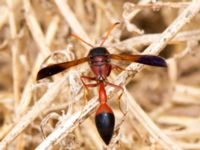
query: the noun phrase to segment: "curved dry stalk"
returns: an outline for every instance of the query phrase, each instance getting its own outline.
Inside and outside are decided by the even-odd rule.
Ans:
[[[132,49],[133,47],[142,46],[140,45],[146,46],[154,42],[155,41],[159,40],[161,33],[157,33],[159,34],[147,34],[130,38],[126,40],[122,41],[118,43],[111,44],[111,47],[115,47],[120,48],[120,50],[128,49]],[[178,33],[173,39],[168,42],[168,44],[175,44],[181,42],[187,42],[189,40],[199,40],[200,38],[200,30],[192,30],[194,31],[190,31],[182,32]]]
[[[65,1],[61,0],[55,0],[55,2],[57,5],[61,13],[64,17],[67,22],[74,32],[74,33],[78,35],[83,39],[89,43],[93,45],[93,43],[84,30],[79,22],[76,18],[74,14],[71,10],[67,3]],[[82,43],[88,50],[90,47],[82,42]]]
[[[174,86],[175,90],[175,91],[173,95],[172,100],[175,103],[189,105],[189,104],[192,105],[190,104],[198,105],[200,104],[199,100],[200,96],[200,89],[196,87],[197,88],[193,87],[179,84],[176,84],[175,88]]]
[[[162,7],[168,8],[166,7],[173,8],[183,8],[187,7],[190,3],[191,2],[152,2],[154,3],[140,4],[134,5],[132,9],[137,8],[143,9],[144,8],[150,8],[148,7],[152,8],[159,9]]]
[[[16,4],[10,0],[7,0],[7,3],[10,11],[9,12],[9,22],[11,33],[11,38],[13,42],[12,47],[11,45],[12,55],[12,62],[13,82],[14,80],[13,86],[15,102],[15,107],[17,107],[19,103],[20,97],[20,72],[19,55],[19,42],[17,36],[17,26],[14,12],[15,6],[13,3]]]
[[[50,50],[49,49],[45,44],[45,40],[44,35],[39,24],[38,20],[36,19],[34,10],[33,10],[31,5],[30,0],[23,0],[24,7],[25,13],[24,13],[26,20],[27,23],[29,28],[30,28],[31,33],[34,39],[38,45],[44,57],[46,57],[50,54]]]
[[[33,84],[36,78],[36,74],[40,67],[43,61],[43,57],[44,56],[48,56],[50,54],[50,50],[48,46],[46,45],[50,45],[51,41],[49,41],[45,40],[44,35],[41,29],[38,21],[36,18],[30,2],[29,0],[25,0],[23,1],[25,13],[24,11],[25,18],[32,35],[33,35],[34,40],[37,44],[43,55],[39,54],[39,55],[36,59],[32,72],[24,88],[20,102],[17,112],[18,112],[19,116],[23,114],[27,111],[29,103],[30,103],[32,95],[31,85]],[[54,32],[56,32],[57,28],[55,28]],[[52,39],[54,38],[49,38]]]
[[[16,1],[7,0],[6,2],[7,2],[10,12],[9,10],[9,19],[10,31],[12,42],[13,44],[11,45],[12,57],[12,67],[13,87],[15,103],[15,111],[17,118],[18,121],[19,117],[17,114],[18,104],[19,106],[20,100],[20,95],[21,97],[20,88],[20,79],[21,81],[20,71],[19,54],[20,54],[19,50],[19,44],[20,44],[17,36],[18,32],[17,25],[18,27],[15,17],[15,11],[14,11],[16,7]],[[24,144],[25,143],[21,142],[23,135],[22,135],[18,137],[16,147],[18,149],[22,149],[24,146]]]
[[[130,110],[134,115],[137,119],[142,125],[149,133],[155,141],[155,143],[158,143],[163,146],[164,149],[172,150],[181,150],[181,148],[175,143],[177,142],[172,141],[169,137],[164,134],[164,132],[159,129],[156,124],[153,123],[153,122],[148,116],[141,108],[136,102],[127,90],[126,89],[124,90],[129,102],[129,108]]]
[[[140,12],[142,10],[140,8],[134,9],[130,9],[131,6],[133,6],[135,5],[128,2],[126,3],[125,3],[124,7],[128,9],[126,10],[132,11],[130,12],[124,12],[123,15],[126,21],[130,21],[132,18],[136,16],[136,14]],[[151,0],[144,0],[142,1],[141,1],[137,4],[147,4],[151,2]]]
[[[60,18],[56,15],[52,18],[51,22],[50,22],[46,32],[45,38],[45,42],[47,45],[49,47],[53,40],[54,40],[56,32],[58,28],[58,25],[60,21]]]
[[[16,125],[8,134],[1,142],[0,145],[0,149],[5,149],[11,141],[12,141],[28,126],[34,119],[40,115],[42,111],[46,109],[52,102],[63,87],[65,82],[66,82],[66,76],[61,79],[53,84],[52,85],[49,89],[31,109],[22,117]]]
[[[54,131],[35,149],[37,150],[45,150],[49,149],[55,144],[59,143],[62,139],[64,137],[69,133],[71,132],[82,122],[92,113],[98,104],[98,98],[96,97],[94,98],[88,102],[88,104],[83,108],[84,109],[75,113],[69,118],[64,118]]]

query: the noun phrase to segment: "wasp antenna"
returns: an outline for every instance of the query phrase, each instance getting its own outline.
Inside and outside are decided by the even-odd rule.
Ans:
[[[119,22],[117,22],[113,24],[107,32],[105,37],[103,38],[101,43],[100,46],[101,48],[102,46],[105,42],[108,37],[114,28],[119,24],[121,23]]]
[[[91,44],[87,42],[80,37],[74,34],[69,35],[81,41],[86,44],[92,48],[93,48],[95,47]]]

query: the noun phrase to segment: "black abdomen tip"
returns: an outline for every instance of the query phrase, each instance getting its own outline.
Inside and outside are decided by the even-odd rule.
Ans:
[[[99,133],[104,142],[108,145],[112,137],[114,129],[115,123],[115,118],[113,113],[102,112],[102,113],[97,114],[95,117],[96,126]]]

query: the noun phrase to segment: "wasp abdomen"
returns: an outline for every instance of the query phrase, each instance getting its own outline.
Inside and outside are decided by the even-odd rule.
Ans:
[[[104,142],[108,145],[112,137],[114,129],[115,123],[115,119],[114,115],[112,111],[107,104],[102,104],[97,111],[98,113],[96,114],[95,119],[97,129],[100,135]],[[98,111],[99,109],[102,111]]]

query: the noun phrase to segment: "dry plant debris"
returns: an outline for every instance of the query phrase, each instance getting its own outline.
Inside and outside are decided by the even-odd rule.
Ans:
[[[200,5],[199,0],[177,1],[154,0],[132,1],[120,0],[116,1],[80,0],[67,1],[61,0],[1,0],[0,5],[0,65],[1,69],[0,80],[0,149],[11,149],[15,150],[32,149],[44,150],[49,149],[95,149],[150,150],[163,150],[200,149],[200,131],[199,127],[200,121],[200,51],[200,43],[199,15]],[[107,86],[107,92],[109,96],[109,103],[114,111],[117,121],[113,138],[109,146],[105,146],[97,132],[94,122],[94,112],[98,103],[97,88],[91,89],[87,101],[84,100],[84,89],[79,78],[83,74],[87,75],[91,73],[87,64],[80,65],[72,68],[65,72],[39,82],[35,81],[38,70],[42,67],[49,64],[71,60],[87,55],[89,47],[69,35],[75,33],[91,44],[97,44],[111,25],[117,21],[121,22],[120,26],[114,30],[104,45],[113,53],[140,53],[160,55],[166,58],[168,63],[168,69],[148,67],[138,64],[124,64],[116,61],[134,72],[124,71],[120,73],[113,72],[108,79],[113,83],[122,85],[125,90],[121,99],[124,109],[128,113],[124,116],[119,107],[119,102],[113,93],[119,92]]]

